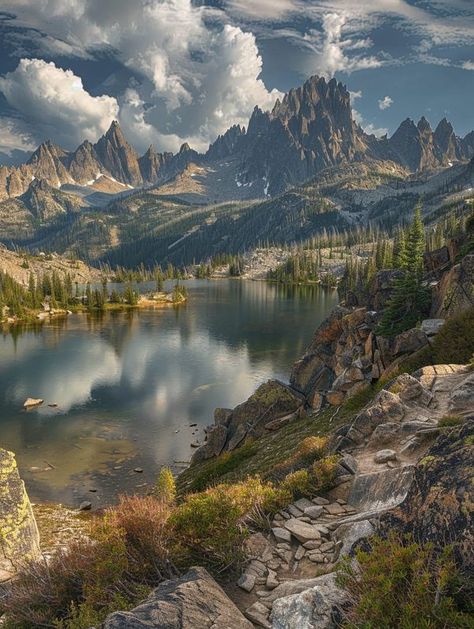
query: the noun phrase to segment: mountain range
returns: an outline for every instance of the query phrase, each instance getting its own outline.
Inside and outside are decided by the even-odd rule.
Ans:
[[[406,219],[421,198],[425,215],[442,215],[445,208],[469,202],[474,186],[474,131],[460,139],[445,118],[433,130],[424,117],[416,124],[407,118],[392,136],[379,138],[368,134],[354,121],[348,90],[335,80],[313,77],[302,86],[291,91],[268,112],[255,107],[246,129],[236,124],[212,143],[204,155],[184,144],[177,154],[157,152],[152,145],[141,157],[129,143],[116,120],[95,144],[85,140],[75,151],[68,152],[51,142],[42,143],[26,163],[17,167],[0,167],[0,242],[36,251],[52,251],[84,259],[90,263],[105,262],[127,266],[171,262],[181,264],[204,260],[215,253],[239,253],[265,242],[285,244],[305,240],[324,230],[349,229],[375,222],[387,227]]]
[[[204,166],[215,164],[219,167],[223,160],[232,159],[235,163],[235,182],[238,188],[253,186],[254,197],[272,196],[308,179],[327,167],[372,159],[392,162],[411,172],[448,166],[453,163],[471,158],[474,154],[474,130],[461,139],[456,135],[451,124],[444,118],[434,130],[423,116],[416,125],[410,118],[405,120],[391,137],[378,138],[365,132],[353,119],[349,93],[342,83],[314,76],[300,87],[290,90],[281,101],[277,100],[272,110],[264,112],[256,106],[246,129],[238,125],[232,127],[212,144],[205,154],[199,154],[185,143],[177,154],[157,152],[152,145],[141,157],[126,139],[117,121],[113,122],[107,132],[94,144],[86,140],[74,151],[68,152],[49,141],[41,144],[26,163],[18,167],[0,166],[0,199],[17,197],[25,193],[34,180],[43,180],[56,189],[65,185],[93,186],[107,179],[110,191],[160,184],[181,173],[192,163]]]

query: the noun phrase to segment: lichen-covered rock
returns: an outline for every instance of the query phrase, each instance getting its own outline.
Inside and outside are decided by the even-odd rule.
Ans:
[[[474,255],[471,254],[464,257],[460,263],[454,266],[442,276],[436,287],[434,288],[431,312],[432,317],[441,317],[446,318],[474,305]]]
[[[177,579],[165,581],[152,592],[146,600],[133,610],[124,612],[116,612],[108,616],[104,624],[104,629],[143,629],[147,627],[154,627],[164,629],[252,629],[252,625],[241,613],[220,587],[204,568],[192,568],[183,576]]]
[[[275,600],[273,604],[271,616],[273,629],[330,629],[336,626],[337,608],[343,604],[346,598],[345,593],[337,586],[334,573],[320,576],[313,581],[317,582],[310,589]]]
[[[22,561],[36,560],[40,558],[39,535],[32,509],[24,484],[19,475],[14,453],[0,448],[0,578],[6,578],[14,574]]]
[[[474,418],[464,420],[464,424],[443,432],[415,468],[413,480],[405,498],[401,504],[381,518],[381,529],[388,532],[394,529],[411,534],[417,542],[432,542],[440,548],[453,543],[456,556],[460,564],[471,572],[474,567],[474,487],[472,483],[474,454]]]
[[[414,353],[428,344],[428,338],[423,330],[412,328],[400,334],[394,339],[393,350],[393,356],[395,357],[404,354],[409,354]]]
[[[238,446],[247,435],[257,437],[265,433],[265,426],[278,419],[291,415],[303,407],[305,402],[304,396],[289,386],[277,380],[271,380],[259,386],[253,395],[247,400],[233,409],[228,421],[228,434],[227,449],[231,450]]]
[[[214,426],[211,426],[207,432],[206,441],[201,447],[196,450],[192,458],[192,462],[194,463],[214,457],[219,455],[223,449],[227,438],[227,427],[223,424],[218,424]]]

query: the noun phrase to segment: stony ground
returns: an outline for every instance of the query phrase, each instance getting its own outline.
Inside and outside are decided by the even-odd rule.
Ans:
[[[50,274],[54,271],[63,279],[67,273],[69,273],[73,283],[84,284],[88,282],[100,282],[103,274],[97,269],[89,266],[81,261],[71,260],[63,256],[55,254],[42,255],[34,256],[29,254],[24,255],[8,250],[0,244],[0,270],[7,273],[18,282],[26,286],[29,280],[30,274],[40,277],[45,273]]]
[[[437,423],[448,414],[465,415],[474,408],[474,375],[468,368],[458,365],[441,365],[420,369],[416,378],[405,374],[399,377],[354,418],[347,435],[360,436],[360,441],[349,448],[347,439],[339,450],[343,456],[342,463],[348,474],[340,478],[339,485],[326,498],[300,499],[275,515],[269,534],[257,533],[251,536],[248,546],[248,563],[237,583],[240,594],[228,592],[255,626],[291,629],[309,629],[313,624],[306,624],[301,614],[301,600],[294,620],[288,619],[288,611],[299,595],[315,587],[326,586],[326,596],[331,597],[337,589],[331,576],[320,578],[335,569],[338,559],[347,554],[354,542],[375,532],[378,516],[401,502],[407,494],[413,476],[414,466],[422,457],[440,431]]]

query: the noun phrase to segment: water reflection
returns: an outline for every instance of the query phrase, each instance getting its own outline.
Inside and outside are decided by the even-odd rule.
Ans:
[[[0,432],[3,446],[15,451],[31,494],[38,499],[60,500],[73,505],[86,497],[101,505],[111,500],[118,491],[128,491],[153,480],[160,465],[189,459],[191,441],[202,436],[202,429],[210,422],[215,406],[233,406],[245,399],[260,382],[272,377],[286,379],[292,363],[308,343],[316,327],[336,302],[336,294],[313,287],[290,287],[238,281],[193,281],[188,284],[190,299],[185,306],[152,312],[147,311],[111,313],[99,318],[80,314],[34,329],[22,328],[0,338]],[[31,396],[45,399],[45,405],[28,412],[21,410],[24,399]],[[190,423],[198,423],[199,433],[194,434]],[[132,471],[137,465],[144,469],[143,475]],[[98,491],[88,495],[91,488]]]

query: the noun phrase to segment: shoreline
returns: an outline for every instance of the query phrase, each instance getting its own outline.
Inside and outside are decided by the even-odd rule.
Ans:
[[[82,314],[99,315],[108,312],[117,312],[133,310],[159,309],[171,306],[180,306],[187,302],[187,297],[183,296],[178,300],[172,300],[172,293],[166,293],[167,298],[160,300],[156,300],[144,298],[139,300],[137,304],[119,303],[106,303],[102,309],[95,308],[89,310],[86,305],[73,305],[68,309],[58,308],[51,311],[34,311],[27,316],[19,318],[15,317],[9,317],[0,321],[0,325],[6,327],[14,327],[18,325],[30,325],[48,323],[54,320],[60,319],[64,319],[73,314]]]

